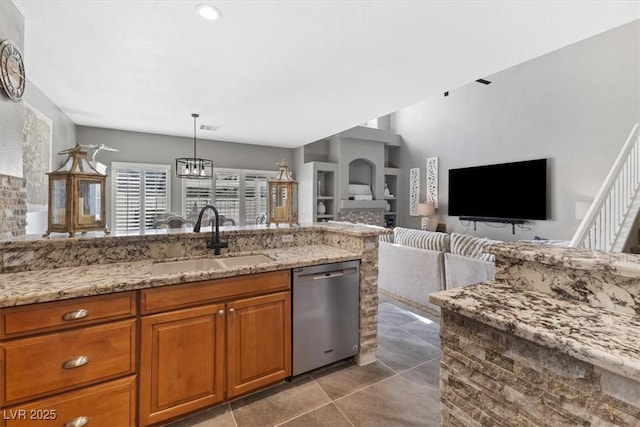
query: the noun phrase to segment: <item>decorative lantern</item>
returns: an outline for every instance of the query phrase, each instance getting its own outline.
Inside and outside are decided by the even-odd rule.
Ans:
[[[288,169],[287,162],[283,159],[279,164],[279,173],[268,181],[268,195],[269,193],[267,226],[274,222],[278,227],[280,223],[287,223],[290,225],[298,225],[297,197],[298,183],[294,181],[290,171]]]
[[[71,238],[79,231],[84,232],[94,230],[101,230],[108,234],[105,217],[105,186],[106,176],[97,171],[87,157],[87,153],[77,146],[62,151],[57,154],[68,154],[68,158],[62,167],[53,172],[48,173],[49,179],[48,229],[43,237],[47,237],[51,232],[68,232]]]

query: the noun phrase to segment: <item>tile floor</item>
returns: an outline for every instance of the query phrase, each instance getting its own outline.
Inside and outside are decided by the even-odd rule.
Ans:
[[[360,367],[349,360],[305,374],[267,389],[196,414],[168,425],[167,427],[228,427],[284,426],[289,427],[340,426],[439,426],[439,368],[440,354],[439,325],[436,319],[428,314],[389,298],[380,295],[377,362]]]

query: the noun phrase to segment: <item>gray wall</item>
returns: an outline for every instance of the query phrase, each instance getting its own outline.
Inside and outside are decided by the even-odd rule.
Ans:
[[[449,91],[449,96],[429,99],[393,114],[392,129],[403,137],[404,145],[400,155],[400,225],[419,228],[420,218],[408,216],[408,169],[421,167],[421,180],[424,181],[426,157],[439,156],[439,222],[447,222],[447,231],[464,232],[506,240],[529,239],[536,235],[556,239],[570,239],[580,223],[575,218],[575,201],[592,201],[634,123],[640,121],[640,20],[626,25],[487,77],[493,83],[487,86],[474,82],[459,88],[442,88]],[[479,223],[477,231],[461,223],[457,217],[447,217],[448,169],[453,168],[532,159],[549,158],[549,188],[548,221],[529,221],[529,231],[517,230],[513,236],[510,227],[497,229],[489,225]],[[486,191],[500,191],[499,183],[488,183]],[[421,182],[421,202],[425,197],[425,183]]]
[[[118,152],[106,151],[99,152],[96,159],[110,168],[112,161],[125,162],[163,164],[168,164],[172,166],[171,189],[171,211],[181,213],[181,179],[175,176],[175,158],[182,157],[191,157],[193,153],[193,138],[189,138],[109,129],[78,126],[78,140],[80,144],[103,144],[119,150]],[[206,140],[198,138],[197,145],[197,157],[214,160],[214,167],[262,170],[272,170],[275,175],[278,168],[277,164],[281,159],[286,159],[295,175],[293,159],[294,153],[293,149]],[[110,197],[107,197],[107,221],[110,222]],[[112,194],[108,177],[107,182],[107,195]]]
[[[23,177],[23,138],[24,104],[28,103],[37,110],[52,120],[52,166],[56,166],[56,154],[60,149],[71,146],[76,142],[76,125],[29,80],[29,56],[24,47],[24,19],[12,2],[0,0],[0,41],[10,39],[18,45],[24,57],[27,80],[23,101],[16,103],[11,101],[0,88],[0,174]],[[27,220],[27,233],[42,234],[46,229],[46,207],[28,205]]]
[[[22,146],[23,110],[22,103],[13,103],[0,87],[0,174],[23,177],[22,157],[23,153]],[[25,58],[24,45],[24,19],[12,2],[2,0],[0,4],[0,42],[8,39],[16,43]],[[27,74],[29,67],[25,67]]]

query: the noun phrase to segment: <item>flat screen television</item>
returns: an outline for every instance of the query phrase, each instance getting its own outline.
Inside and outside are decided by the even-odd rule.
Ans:
[[[449,169],[449,186],[448,215],[452,216],[469,217],[488,219],[535,220],[547,220],[547,159],[532,160],[454,169]]]

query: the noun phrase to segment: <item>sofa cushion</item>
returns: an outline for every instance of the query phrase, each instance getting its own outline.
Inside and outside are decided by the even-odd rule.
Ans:
[[[472,284],[495,280],[495,263],[456,254],[449,253],[445,253],[444,257],[445,283],[446,289],[451,289]]]
[[[456,233],[451,233],[451,253],[461,255],[486,261],[495,261],[495,255],[483,252],[483,247],[489,244],[501,243],[501,241],[495,240],[491,240],[487,238],[481,238],[473,236]]]
[[[429,302],[428,298],[430,294],[444,289],[444,253],[440,251],[435,251],[420,249],[404,245],[400,245],[386,242],[380,242],[378,254],[378,285],[380,289],[430,309],[439,312],[439,307]]]
[[[379,235],[379,242],[383,242],[394,243],[394,235],[391,233],[387,234],[383,234]]]
[[[419,230],[396,227],[394,230],[394,242],[397,244],[423,249],[445,252],[449,252],[449,244],[450,238],[448,234],[444,233]]]

